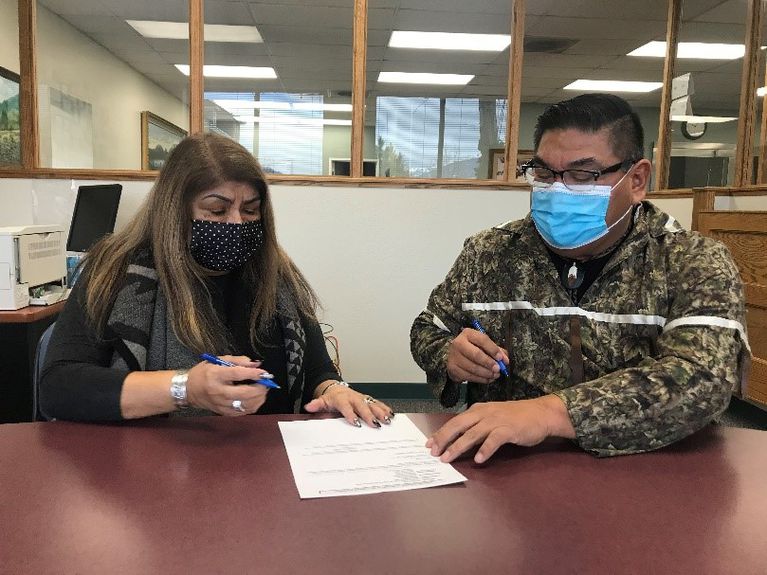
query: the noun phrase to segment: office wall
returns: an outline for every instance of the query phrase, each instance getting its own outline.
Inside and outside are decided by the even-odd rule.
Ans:
[[[411,322],[424,306],[432,288],[441,281],[457,256],[466,237],[480,230],[527,214],[530,195],[525,191],[327,187],[274,185],[272,189],[279,240],[306,275],[319,294],[324,304],[323,320],[331,323],[340,342],[342,367],[345,377],[354,382],[422,382],[426,379],[410,357],[408,335]],[[34,223],[58,223],[68,230],[78,185],[96,183],[61,180],[0,179],[0,226]],[[126,181],[117,220],[118,229],[134,214],[152,183]],[[692,205],[691,199],[669,199],[655,202],[689,228]]]
[[[50,166],[53,157],[53,167],[92,167],[88,166],[66,166],[56,162],[56,142],[51,146],[52,128],[55,138],[65,138],[66,134],[55,135],[56,118],[46,111],[45,87],[53,88],[73,98],[90,104],[92,109],[93,138],[92,143],[93,167],[108,169],[140,169],[140,111],[149,110],[184,128],[188,127],[188,108],[181,100],[165,91],[44,7],[39,5],[37,13],[38,21],[38,82],[41,88],[39,102],[41,110],[41,157],[45,166]],[[9,6],[15,10],[15,2],[1,1],[0,23],[10,16]]]
[[[16,0],[0,0],[0,66],[10,70],[16,73],[20,71],[18,48],[19,41],[18,30],[18,12]]]

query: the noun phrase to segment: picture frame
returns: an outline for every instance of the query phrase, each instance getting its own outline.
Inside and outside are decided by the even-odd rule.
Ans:
[[[499,180],[505,180],[505,148],[492,148],[489,150],[488,173],[488,179]]]
[[[149,111],[142,111],[141,116],[141,169],[146,170],[160,170],[171,151],[187,135],[187,131]]]
[[[489,151],[488,174],[488,179],[499,180],[505,180],[505,166],[504,164],[505,148],[491,148]],[[518,151],[516,163],[513,168],[516,174],[517,167],[532,159],[534,155],[534,150],[522,149]],[[509,181],[522,184],[526,183],[524,176],[516,176]]]
[[[20,115],[20,75],[0,66],[0,167],[21,166]]]

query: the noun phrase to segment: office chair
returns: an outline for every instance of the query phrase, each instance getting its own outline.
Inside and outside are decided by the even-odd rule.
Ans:
[[[54,322],[45,329],[38,342],[35,355],[33,375],[33,421],[48,421],[49,419],[41,410],[39,406],[39,386],[48,345],[52,333],[56,322]]]

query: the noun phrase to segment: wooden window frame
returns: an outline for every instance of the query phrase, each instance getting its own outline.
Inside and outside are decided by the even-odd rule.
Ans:
[[[269,175],[270,182],[279,184],[372,187],[511,189],[527,190],[528,186],[515,182],[514,170],[506,170],[505,180],[362,177],[363,154],[368,0],[354,0],[353,28],[352,99],[351,176],[323,176]],[[19,24],[20,94],[21,129],[24,136],[21,141],[22,162],[20,167],[0,168],[0,177],[15,178],[30,178],[154,180],[158,172],[145,170],[75,169],[40,168],[36,62],[36,0],[18,0]],[[749,0],[749,10],[746,25],[746,53],[743,66],[736,164],[736,186],[747,186],[751,171],[755,110],[755,95],[763,8],[761,0]],[[670,92],[674,69],[682,0],[668,0],[667,49],[664,65],[664,82],[660,114],[656,184],[652,195],[667,197],[692,196],[691,190],[667,190],[670,155]],[[511,38],[507,95],[509,108],[504,155],[506,164],[518,156],[525,12],[525,0],[510,0],[510,24]],[[204,56],[204,0],[188,0],[190,38],[189,125],[191,134],[204,130],[204,81],[202,72]],[[762,104],[761,147],[767,146],[767,117],[764,98]],[[757,182],[767,183],[767,162],[762,162]]]

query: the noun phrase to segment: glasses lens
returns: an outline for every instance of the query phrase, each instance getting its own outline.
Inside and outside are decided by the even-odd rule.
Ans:
[[[525,176],[528,182],[532,185],[542,185],[547,186],[552,184],[556,178],[555,174],[547,168],[531,166],[525,170]]]
[[[595,180],[594,174],[592,172],[584,170],[568,170],[563,173],[563,184],[574,191],[589,191],[593,188]]]

